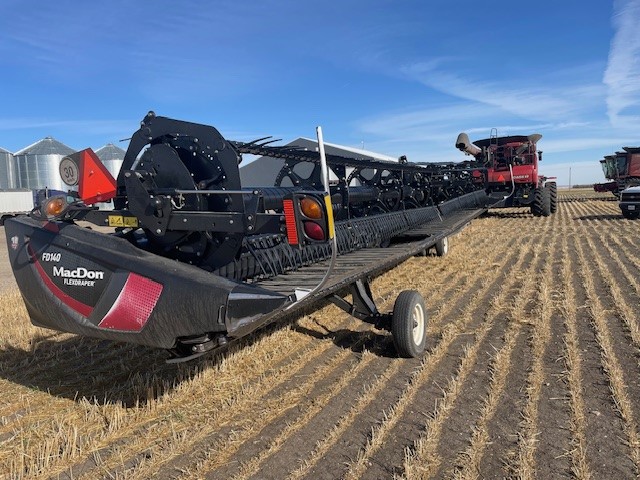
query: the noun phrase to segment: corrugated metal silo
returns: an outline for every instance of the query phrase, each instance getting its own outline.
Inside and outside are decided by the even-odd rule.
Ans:
[[[109,171],[116,180],[122,165],[126,151],[110,143],[98,149],[95,153]]]
[[[59,171],[59,166],[60,162],[63,157],[74,153],[74,150],[51,137],[47,137],[35,143],[22,149],[14,154],[18,168],[18,185],[20,188],[35,189],[40,189],[47,188],[55,190],[67,191],[69,188],[61,179]]]
[[[0,189],[14,189],[18,188],[17,169],[16,160],[12,153],[4,149],[0,148]]]

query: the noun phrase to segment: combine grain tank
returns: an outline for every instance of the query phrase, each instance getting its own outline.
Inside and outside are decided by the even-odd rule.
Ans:
[[[26,189],[37,190],[46,188],[54,190],[59,190],[66,191],[69,187],[63,183],[59,171],[61,159],[75,152],[74,150],[51,137],[47,137],[35,143],[22,149],[14,154],[18,169],[18,187]]]
[[[391,313],[378,311],[368,281],[410,257],[435,248],[438,254],[446,254],[446,238],[488,208],[485,190],[472,179],[470,165],[450,163],[420,165],[406,161],[363,160],[325,154],[321,133],[318,129],[319,152],[273,145],[267,138],[248,143],[228,141],[213,127],[160,117],[150,111],[132,137],[116,182],[90,148],[64,158],[67,180],[78,178],[77,195],[52,197],[29,215],[7,220],[5,225],[10,261],[33,324],[82,335],[168,349],[176,361],[186,360],[222,347],[268,323],[326,298],[353,316],[390,331],[399,356],[415,357],[424,353],[427,320],[423,297],[416,291],[401,292]],[[272,187],[242,186],[238,167],[244,153],[285,160]],[[100,211],[93,205],[113,198],[114,209]],[[82,228],[79,219],[111,229]],[[473,171],[483,172],[482,166],[474,164]]]

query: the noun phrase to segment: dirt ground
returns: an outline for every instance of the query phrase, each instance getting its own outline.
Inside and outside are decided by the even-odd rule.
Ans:
[[[447,257],[415,257],[374,280],[372,288],[382,310],[390,311],[400,290],[418,289],[426,299],[429,316],[427,354],[420,360],[397,359],[389,333],[353,319],[334,306],[326,306],[285,324],[274,325],[236,344],[227,351],[183,365],[166,365],[164,352],[52,332],[30,326],[16,288],[4,288],[0,308],[0,472],[10,472],[6,478],[258,479],[527,478],[631,479],[640,475],[640,271],[640,222],[623,219],[615,201],[577,196],[561,200],[557,214],[543,219],[517,209],[496,210],[474,221],[457,236]]]
[[[5,231],[4,227],[0,227],[0,294],[5,291],[11,289],[15,289],[16,285],[14,277],[9,264]]]

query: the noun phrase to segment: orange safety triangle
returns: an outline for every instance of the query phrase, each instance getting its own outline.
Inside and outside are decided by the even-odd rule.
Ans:
[[[89,205],[94,203],[107,201],[115,197],[116,191],[116,181],[92,149],[88,148],[77,153],[79,157],[79,195],[85,204]]]
[[[505,177],[501,174],[499,175],[497,180],[500,181],[505,181]]]

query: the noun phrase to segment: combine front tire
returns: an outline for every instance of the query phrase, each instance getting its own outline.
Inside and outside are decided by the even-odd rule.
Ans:
[[[544,187],[543,192],[542,210],[541,212],[542,216],[543,216],[547,217],[551,215],[551,196],[550,189]]]
[[[542,216],[543,193],[543,189],[537,187],[534,191],[534,199],[531,205],[531,213],[535,216]]]
[[[427,316],[423,298],[420,293],[416,291],[407,290],[401,292],[397,298],[393,310],[391,330],[394,344],[399,356],[406,358],[414,358],[419,357],[424,353],[426,342]]]
[[[550,197],[550,210],[551,214],[552,214],[556,213],[558,200],[557,199],[557,184],[554,182],[548,182],[545,187],[549,189]]]
[[[531,213],[535,216],[549,216],[551,213],[551,198],[549,189],[542,187],[537,187],[534,192],[534,200],[531,206]]]

